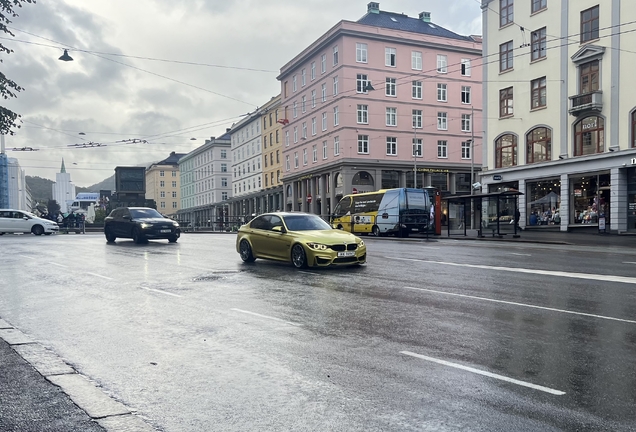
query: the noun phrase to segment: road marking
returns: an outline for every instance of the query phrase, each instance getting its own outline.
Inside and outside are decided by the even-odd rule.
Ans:
[[[278,318],[260,314],[253,312],[242,310],[243,309],[232,308],[231,310],[251,315],[263,318],[281,322],[294,326],[302,326],[302,324],[300,324],[284,320]]]
[[[59,267],[65,268],[68,268],[68,266],[63,265],[52,262],[50,262],[48,263]]]
[[[98,274],[90,272],[85,272],[88,274],[97,277],[102,278],[108,280],[113,280],[113,278],[108,277]]]
[[[513,253],[510,254],[520,256],[525,256],[529,257],[533,255],[530,254],[518,253],[511,252]]]
[[[492,302],[525,307],[538,309],[557,312],[577,315],[621,322],[636,324],[636,321],[586,313],[567,310],[553,308],[534,305],[488,298],[469,295],[460,294],[428,289],[411,287],[404,287],[404,289],[423,291],[438,294],[460,297],[472,299]]]
[[[427,263],[460,267],[474,268],[490,270],[524,273],[536,275],[538,274],[543,275],[582,279],[632,284],[636,284],[636,278],[619,276],[581,273],[532,269],[507,267],[467,264],[446,262],[418,259],[401,258],[386,256],[385,258],[389,259]]]
[[[179,295],[164,291],[150,288],[144,287],[140,287],[145,290],[159,293],[171,296],[177,297],[181,297],[183,296]]]
[[[306,274],[315,275],[319,275],[319,273],[315,273],[306,271],[299,271],[297,272]]]
[[[504,376],[481,370],[459,364],[446,361],[406,351],[402,351],[399,353],[406,355],[443,365],[471,372],[522,386],[560,396],[565,394],[565,392],[538,385]]]
[[[18,255],[21,257],[33,260],[35,260],[35,258],[28,256],[22,255]]]
[[[636,262],[623,262],[623,264],[636,264]]]

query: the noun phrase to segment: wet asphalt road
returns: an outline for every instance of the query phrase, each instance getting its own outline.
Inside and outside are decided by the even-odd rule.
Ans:
[[[235,235],[185,234],[176,245],[161,240],[140,246],[123,239],[112,246],[96,235],[0,236],[0,316],[59,355],[117,399],[132,407],[158,429],[168,431],[259,431],[316,430],[345,431],[518,431],[587,430],[636,431],[636,251],[632,249],[455,241],[419,242],[365,238],[369,249],[368,265],[358,268],[297,271],[289,264],[260,261],[246,266],[234,250]]]

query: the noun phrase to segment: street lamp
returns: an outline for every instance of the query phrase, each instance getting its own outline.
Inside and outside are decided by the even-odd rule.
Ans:
[[[414,130],[413,150],[414,164],[414,188],[417,188],[417,157],[419,154],[419,149],[417,137],[417,125],[415,122],[413,126]]]

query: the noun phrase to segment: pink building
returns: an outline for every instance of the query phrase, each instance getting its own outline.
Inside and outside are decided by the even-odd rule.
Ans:
[[[282,67],[280,75],[283,113],[283,178],[286,209],[327,214],[344,194],[396,187],[434,186],[446,193],[470,192],[471,164],[481,167],[481,126],[474,130],[473,125],[481,125],[482,96],[481,37],[457,35],[431,22],[429,13],[423,11],[417,19],[402,14],[380,11],[378,2],[368,3],[368,13],[356,22],[342,21]]]

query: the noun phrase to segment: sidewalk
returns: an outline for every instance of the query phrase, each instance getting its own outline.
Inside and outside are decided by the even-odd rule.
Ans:
[[[129,408],[111,398],[94,384],[77,372],[54,353],[36,342],[0,318],[0,432],[151,432],[155,430],[137,416],[133,414]]]

